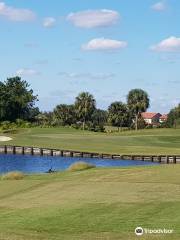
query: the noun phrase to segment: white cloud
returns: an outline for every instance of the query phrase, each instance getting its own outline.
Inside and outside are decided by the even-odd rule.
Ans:
[[[67,79],[74,80],[107,80],[111,79],[115,77],[115,74],[111,73],[98,73],[94,74],[90,73],[73,73],[61,72],[57,75],[59,75]]]
[[[26,68],[22,68],[16,71],[16,75],[21,76],[33,76],[38,75],[41,73],[33,69]]]
[[[1,16],[11,21],[23,22],[24,21],[33,21],[36,17],[35,13],[32,11],[28,9],[23,9],[12,7],[7,5],[3,2],[0,2],[0,16]]]
[[[120,16],[118,12],[112,10],[102,9],[100,10],[89,10],[75,13],[71,13],[67,16],[67,20],[74,24],[77,27],[86,28],[105,27],[115,24],[119,20]]]
[[[159,52],[180,52],[180,38],[179,38],[172,36],[168,38],[155,45],[154,44],[151,48],[151,50]]]
[[[43,22],[43,26],[46,28],[50,28],[54,27],[56,23],[56,19],[52,17],[48,17],[44,19]]]
[[[151,6],[151,8],[155,11],[162,11],[166,10],[166,6],[164,2],[158,2]]]
[[[115,40],[102,38],[96,38],[98,39],[93,39],[87,43],[83,45],[82,46],[82,50],[89,51],[109,51],[122,49],[127,47],[127,43],[128,42]]]

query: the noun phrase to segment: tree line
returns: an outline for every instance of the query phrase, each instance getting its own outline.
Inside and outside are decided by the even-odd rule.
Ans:
[[[42,113],[37,116],[40,125],[48,125],[50,124],[55,126],[60,125],[67,126],[72,126],[76,128],[79,128],[96,131],[104,131],[104,126],[109,124],[109,125],[117,127],[121,129],[124,127],[129,128],[133,128],[138,129],[142,120],[140,116],[142,112],[146,111],[149,106],[149,99],[148,94],[144,91],[140,89],[135,89],[130,91],[127,97],[127,103],[125,103],[118,101],[111,103],[107,111],[100,109],[96,109],[96,101],[93,95],[87,92],[83,92],[78,95],[75,99],[75,103],[71,105],[63,104],[57,105],[53,111],[54,112],[48,112]]]
[[[19,77],[15,77],[13,78],[9,78],[4,82],[0,82],[0,124],[5,128],[14,124],[18,126],[46,126],[73,126],[71,127],[86,129],[94,131],[104,131],[104,126],[109,125],[117,127],[120,129],[124,128],[131,128],[136,129],[147,127],[144,121],[141,117],[141,113],[146,111],[150,105],[150,100],[147,92],[141,89],[132,89],[127,95],[127,102],[117,101],[111,103],[107,110],[98,109],[96,106],[96,101],[93,95],[87,92],[80,93],[75,99],[74,104],[69,105],[65,104],[60,104],[55,107],[53,111],[49,112],[41,112],[35,105],[38,100],[38,96],[33,94],[34,93],[27,81],[23,80]],[[168,118],[168,126],[171,127],[178,124],[180,117],[180,105],[171,111]]]

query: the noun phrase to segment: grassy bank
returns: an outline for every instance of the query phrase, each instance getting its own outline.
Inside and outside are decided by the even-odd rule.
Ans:
[[[0,239],[23,240],[87,240],[91,239],[114,240],[126,239],[132,240],[137,239],[134,234],[134,230],[138,225],[147,228],[163,228],[174,229],[174,235],[158,236],[153,235],[141,237],[141,239],[180,239],[180,230],[179,226],[180,218],[180,165],[175,165],[168,166],[164,166],[131,168],[99,169],[92,169],[81,172],[68,172],[45,175],[26,176],[23,180],[16,181],[10,180],[0,180]]]
[[[97,133],[72,129],[68,128],[32,128],[20,130],[13,134],[7,134],[14,139],[8,144],[19,145],[34,146],[55,148],[59,148],[63,149],[84,151],[106,153],[134,154],[180,154],[180,129],[156,129],[133,131],[128,131],[117,133]],[[1,144],[5,144],[5,142],[1,142]]]

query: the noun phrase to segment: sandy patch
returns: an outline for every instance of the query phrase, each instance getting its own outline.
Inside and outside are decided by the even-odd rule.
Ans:
[[[12,140],[12,138],[4,136],[0,136],[0,142],[3,142]]]

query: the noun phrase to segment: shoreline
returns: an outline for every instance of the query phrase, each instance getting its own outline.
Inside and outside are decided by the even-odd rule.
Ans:
[[[153,162],[169,164],[171,163],[173,164],[180,163],[180,155],[145,155],[135,154],[131,155],[123,154],[124,155],[118,154],[110,154],[98,153],[86,152],[67,150],[58,149],[42,148],[37,147],[21,146],[5,145],[1,145],[0,148],[0,154],[16,154],[29,155],[50,156],[71,157],[92,158],[106,159],[119,160],[136,160]]]

